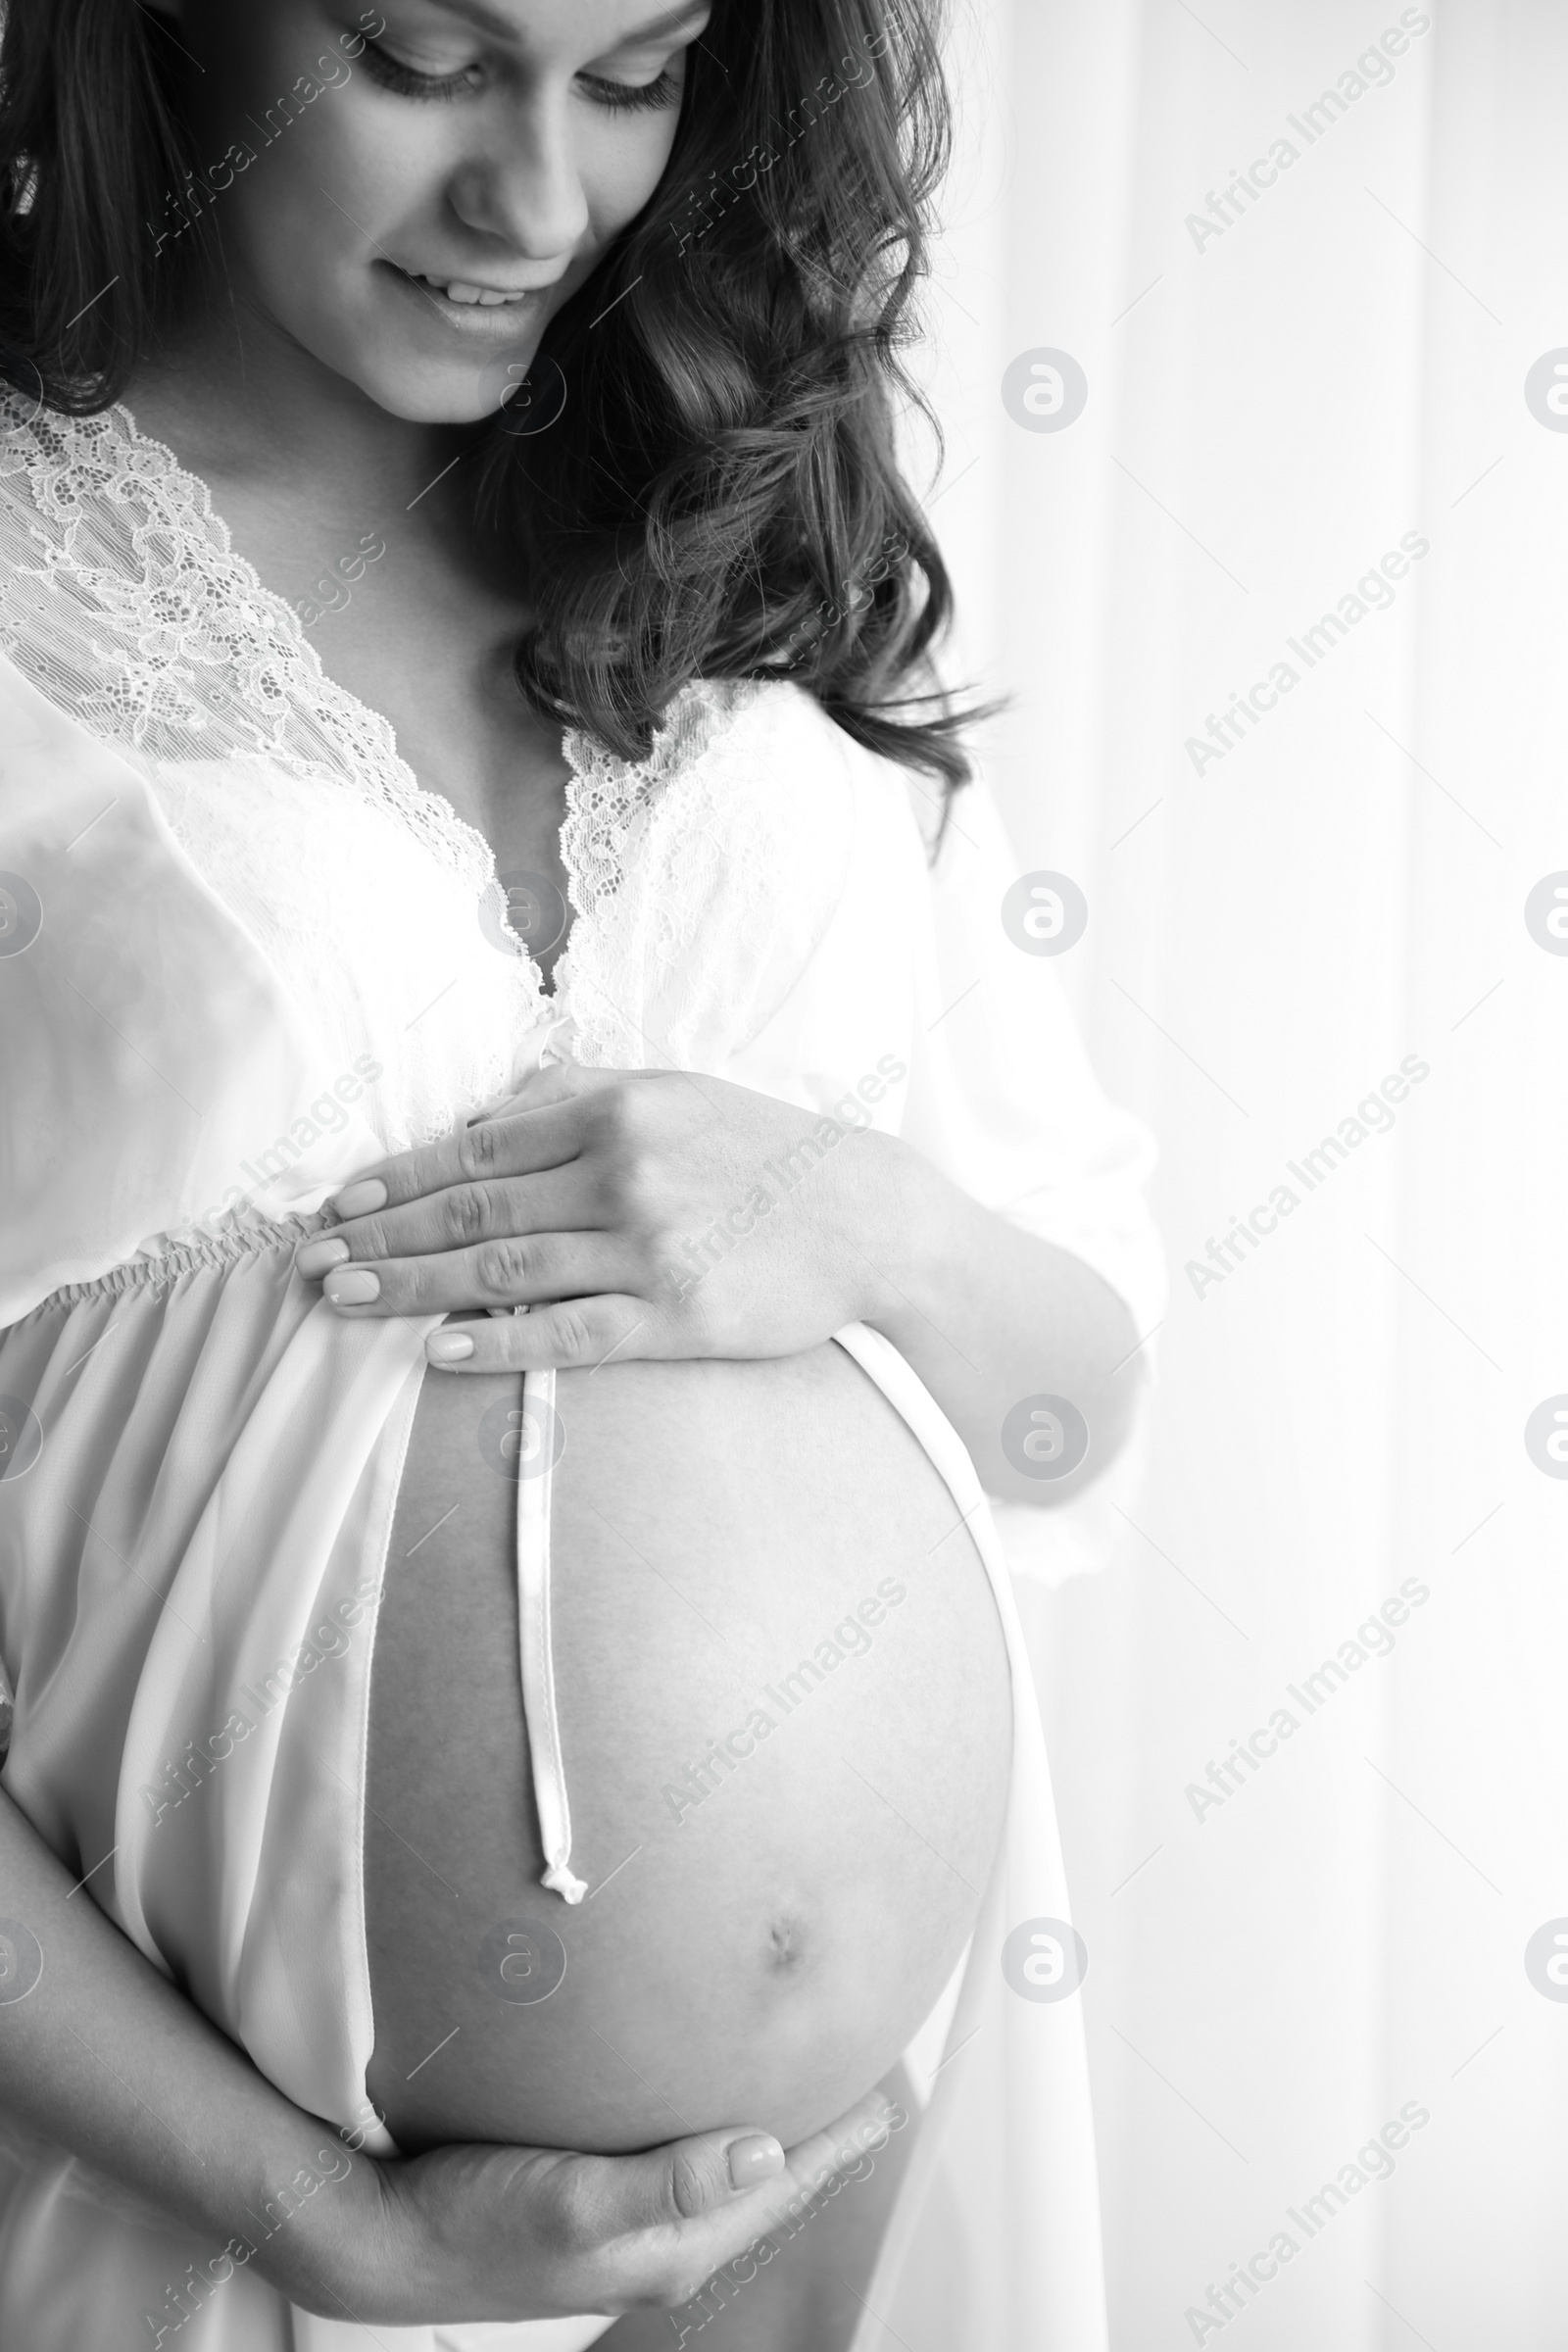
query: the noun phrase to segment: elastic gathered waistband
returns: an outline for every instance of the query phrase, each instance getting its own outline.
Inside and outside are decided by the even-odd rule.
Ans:
[[[273,1250],[292,1250],[328,1221],[318,1212],[232,1228],[220,1236],[199,1236],[175,1242],[160,1253],[126,1261],[88,1282],[62,1286],[8,1329],[18,1331],[36,1318],[102,1298],[168,1288],[185,1274],[206,1269],[220,1270]]]

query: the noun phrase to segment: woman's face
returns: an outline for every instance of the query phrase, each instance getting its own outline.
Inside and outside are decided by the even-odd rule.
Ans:
[[[206,193],[184,198],[184,211],[207,211],[234,290],[296,344],[397,416],[430,422],[471,421],[495,411],[525,373],[547,322],[655,191],[674,141],[688,46],[708,23],[711,0],[159,0],[174,36],[197,62],[194,168]],[[183,217],[177,198],[155,227],[173,239]]]

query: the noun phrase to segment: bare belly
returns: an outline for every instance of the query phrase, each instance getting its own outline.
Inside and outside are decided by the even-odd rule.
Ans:
[[[1002,1828],[1011,1733],[1005,1646],[982,1566],[950,1495],[918,1444],[858,1365],[833,1345],[784,1361],[613,1365],[559,1378],[564,1447],[554,1476],[554,1648],[575,1868],[594,1891],[576,1907],[544,1889],[518,1674],[514,1522],[516,1489],[480,1439],[484,1414],[516,1404],[516,1379],[425,1378],[399,1498],[371,1678],[365,1895],[376,2037],[368,2089],[406,2149],[463,2137],[618,2151],[720,2125],[752,2123],[791,2142],[832,2119],[886,2074],[940,1991],[970,1934]]]

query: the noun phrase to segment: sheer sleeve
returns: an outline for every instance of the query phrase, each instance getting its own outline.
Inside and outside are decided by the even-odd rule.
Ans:
[[[992,796],[982,780],[958,795],[930,877],[930,932],[914,958],[915,1015],[902,1134],[968,1195],[1030,1232],[1076,1254],[1125,1300],[1140,1341],[1152,1332],[1164,1312],[1164,1256],[1142,1190],[1156,1158],[1152,1139],[1138,1119],[1108,1103],[1090,1066],[1061,985],[1057,958],[1020,950],[1004,927],[1002,902],[1020,871]],[[1144,1409],[1120,1457],[1102,1478],[1061,1505],[995,1502],[995,1513],[1015,1572],[1053,1581],[1102,1565],[1123,1525],[1114,1506],[1137,1488],[1147,1414]],[[1148,1344],[1124,1374],[1146,1386],[1153,1375]]]
[[[8,1326],[61,1287],[87,1281],[177,1235],[209,1240],[242,1208],[270,1219],[315,1209],[337,1182],[379,1155],[374,1134],[332,1089],[333,1074],[266,957],[179,850],[139,768],[58,712],[7,662],[0,667],[0,1327]]]

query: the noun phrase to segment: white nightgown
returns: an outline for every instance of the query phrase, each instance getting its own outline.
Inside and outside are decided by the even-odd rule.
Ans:
[[[549,1052],[598,1066],[693,1068],[847,1118],[853,1095],[974,1197],[1086,1258],[1127,1300],[1141,1334],[1158,1320],[1163,1272],[1141,1194],[1150,1140],[1098,1093],[1047,959],[1017,950],[999,912],[1016,868],[984,791],[963,794],[933,873],[906,771],[859,749],[788,682],[696,683],[674,701],[646,763],[621,762],[571,730],[564,851],[574,921],[551,993],[508,923],[488,846],[399,760],[389,725],[329,681],[292,613],[234,553],[201,487],[122,410],[70,421],[1,396],[0,400],[0,1657],[15,1701],[5,1787],[108,1914],[291,2098],[339,2127],[364,2126],[373,2033],[360,1878],[370,1650],[390,1522],[431,1319],[346,1322],[292,1271],[292,1250],[327,1196],[357,1171],[502,1100]],[[1003,1942],[1025,1922],[1069,1917],[1039,1723],[992,1519],[955,1433],[888,1344],[855,1326],[841,1338],[891,1388],[966,1508],[998,1593],[1013,1670],[1015,1748],[1006,1831],[856,2352],[1104,2352],[1093,2137],[1079,1999],[1024,1999],[1003,1976]],[[107,2352],[163,2337],[187,2352],[316,2352],[393,2343],[410,2352],[576,2352],[606,2320],[392,2329],[313,2319],[239,2269],[175,2328],[180,2283],[215,2251],[65,2154],[0,2137],[0,2343],[32,2352]],[[1013,1566],[1051,1574],[1094,1548],[1094,1493],[1061,1510],[996,1507]],[[936,2241],[952,2293],[934,2296],[925,2263]],[[203,1802],[180,1806],[196,1751]]]

